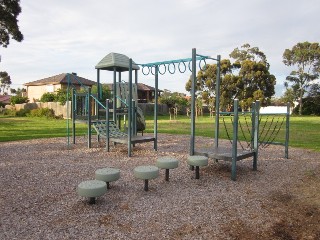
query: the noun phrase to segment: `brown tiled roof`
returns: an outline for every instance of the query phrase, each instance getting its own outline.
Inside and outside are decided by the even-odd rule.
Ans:
[[[70,81],[70,84],[76,85],[80,85],[91,86],[96,84],[96,82],[89,80],[73,74],[62,73],[62,74],[57,75],[42,79],[30,82],[23,84],[26,86],[38,86],[51,84],[55,85],[56,84],[68,84],[68,81]]]
[[[10,103],[10,100],[11,96],[9,95],[0,95],[0,102],[6,103],[6,104]]]

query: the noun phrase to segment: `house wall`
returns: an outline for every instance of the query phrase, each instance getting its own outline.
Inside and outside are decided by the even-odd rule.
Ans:
[[[51,93],[55,92],[56,91],[61,88],[61,84],[58,84],[54,85],[50,85],[32,86],[27,86],[27,96],[31,104],[32,103],[39,101],[39,100],[43,94],[48,92]]]

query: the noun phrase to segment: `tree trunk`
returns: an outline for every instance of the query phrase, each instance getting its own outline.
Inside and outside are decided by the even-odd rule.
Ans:
[[[302,105],[303,91],[304,93],[303,89],[300,89],[299,104],[299,114],[301,117],[302,113]]]

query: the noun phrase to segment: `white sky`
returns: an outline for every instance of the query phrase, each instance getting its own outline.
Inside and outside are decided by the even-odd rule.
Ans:
[[[282,54],[286,48],[292,48],[297,42],[320,42],[320,34],[319,26],[320,18],[320,0],[226,0],[222,1],[214,0],[98,0],[87,1],[81,0],[21,0],[22,13],[18,16],[20,29],[24,35],[24,41],[20,43],[12,40],[8,48],[0,48],[1,61],[0,66],[0,71],[7,71],[11,77],[12,83],[12,88],[22,87],[22,84],[58,74],[75,72],[80,76],[96,81],[96,74],[95,65],[106,55],[111,52],[121,53],[126,55],[138,63],[145,63],[191,57],[191,49],[196,47],[199,54],[215,56],[219,54],[224,58],[228,58],[233,49],[247,43],[254,47],[259,47],[266,55],[271,67],[269,71],[277,77],[277,95],[281,95],[281,89],[284,80],[291,70],[282,63]],[[173,75],[168,73],[159,77],[159,88],[174,91],[185,92],[185,84],[189,77],[190,73],[185,74],[177,73]],[[112,76],[111,72],[101,71],[101,83],[112,83]],[[140,72],[138,81],[154,86],[153,76],[145,76]],[[127,74],[122,74],[122,78],[127,81]]]

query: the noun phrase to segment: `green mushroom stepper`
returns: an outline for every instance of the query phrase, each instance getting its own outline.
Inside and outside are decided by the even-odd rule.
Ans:
[[[165,169],[166,171],[165,180],[168,181],[169,181],[169,169],[173,169],[178,167],[179,163],[177,159],[170,157],[163,157],[158,159],[157,158],[156,166],[161,169]]]
[[[134,169],[134,176],[137,178],[144,180],[144,190],[147,191],[148,191],[148,182],[150,179],[154,179],[158,177],[159,175],[159,168],[155,166],[139,166],[135,168]]]
[[[120,177],[120,170],[115,168],[100,168],[102,169],[97,169],[95,172],[95,178],[96,180],[100,180],[106,182],[107,186],[107,189],[110,189],[110,184],[108,183],[118,180]]]
[[[189,156],[187,160],[188,164],[193,167],[196,167],[196,172],[195,170],[196,175],[195,178],[198,179],[200,178],[200,174],[199,170],[200,166],[207,166],[208,164],[208,157],[204,156],[196,155],[192,155],[194,156]]]
[[[87,197],[89,198],[89,203],[91,204],[95,204],[95,198],[101,196],[106,193],[107,189],[107,186],[105,182],[104,181],[96,180],[89,180],[81,182],[78,186],[77,189],[78,196]]]

